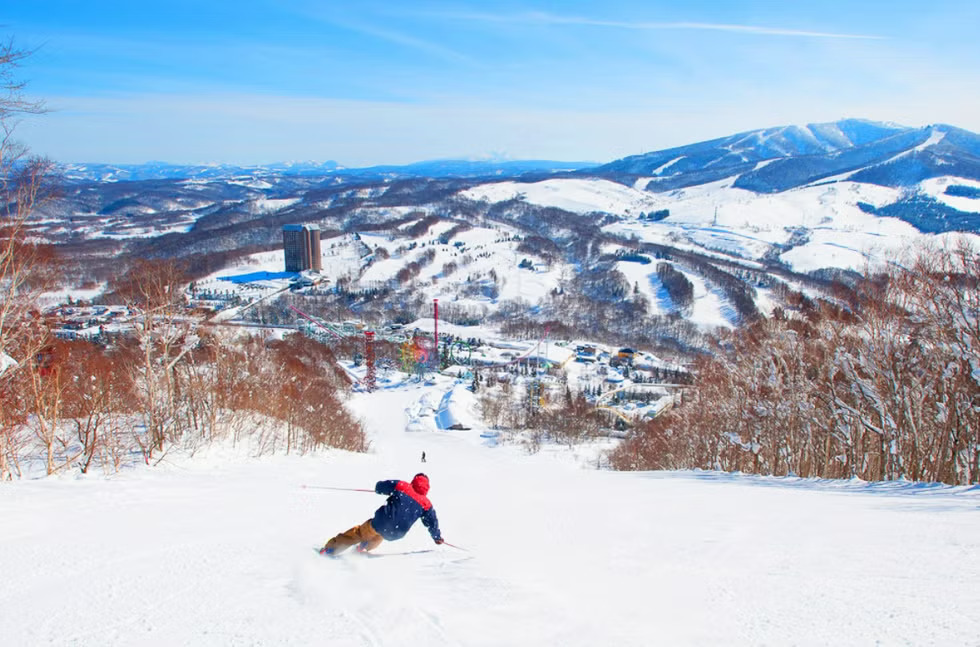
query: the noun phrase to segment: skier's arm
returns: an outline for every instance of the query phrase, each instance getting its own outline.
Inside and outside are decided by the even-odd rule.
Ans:
[[[424,512],[421,518],[423,524],[428,530],[433,540],[438,544],[442,543],[441,533],[439,528],[438,521],[434,507]]]
[[[384,481],[380,481],[376,483],[375,492],[378,494],[386,495],[390,495],[394,493],[396,487],[399,481],[397,480],[386,480]]]

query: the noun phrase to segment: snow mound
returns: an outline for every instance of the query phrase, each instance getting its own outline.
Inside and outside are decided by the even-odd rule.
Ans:
[[[467,430],[478,426],[478,404],[474,394],[464,385],[460,384],[445,393],[437,412],[437,422],[440,429],[461,430]]]

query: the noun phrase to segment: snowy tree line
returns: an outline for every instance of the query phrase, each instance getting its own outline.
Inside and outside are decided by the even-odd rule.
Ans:
[[[19,348],[11,349],[23,360],[0,376],[0,480],[23,476],[33,462],[41,462],[47,474],[76,469],[85,472],[95,465],[111,472],[135,460],[153,464],[174,447],[195,448],[217,441],[245,442],[253,452],[305,452],[328,446],[362,452],[367,446],[362,428],[342,406],[350,385],[329,348],[296,334],[277,342],[201,328],[184,313],[181,287],[185,281],[172,262],[141,262],[119,280],[112,291],[136,313],[136,330],[103,346],[90,342],[47,339],[40,328],[35,354],[24,357]]]
[[[515,364],[505,372],[480,371],[474,381],[474,389],[478,392],[484,422],[492,428],[507,430],[512,442],[520,443],[531,453],[538,451],[544,442],[554,442],[572,446],[600,435],[607,419],[580,393],[574,395],[564,380],[564,374],[560,373],[558,382],[519,378],[520,371]]]
[[[951,249],[927,250],[857,284],[846,302],[799,300],[800,310],[776,310],[774,316],[720,337],[712,353],[695,362],[696,388],[685,391],[682,405],[639,428],[611,457],[618,469],[659,469],[702,468],[779,475],[876,480],[905,479],[959,484],[980,483],[980,255],[967,244]]]

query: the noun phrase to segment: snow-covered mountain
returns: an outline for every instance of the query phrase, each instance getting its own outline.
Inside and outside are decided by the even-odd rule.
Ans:
[[[803,273],[826,268],[862,270],[865,265],[883,262],[908,245],[937,237],[980,232],[980,136],[945,124],[917,129],[859,120],[847,120],[833,123],[763,129],[682,147],[630,157],[572,175],[530,181],[512,180],[473,186],[459,193],[464,198],[493,205],[523,203],[581,214],[594,214],[605,232],[626,236],[644,243],[667,245],[766,264],[776,262]]]
[[[852,119],[829,123],[761,129],[685,146],[625,158],[588,170],[593,175],[648,177],[642,188],[659,192],[733,177],[735,187],[762,193],[783,191],[831,178],[848,179],[893,187],[911,186],[929,178],[952,175],[980,181],[980,136],[955,127],[942,124],[916,128]]]
[[[714,183],[759,194],[776,194],[826,183],[847,182],[899,189],[893,201],[877,206],[865,201],[860,207],[875,215],[895,217],[910,223],[921,232],[980,231],[980,202],[974,197],[966,201],[949,199],[975,195],[974,184],[980,180],[980,135],[944,124],[916,128],[852,119],[829,123],[762,129],[695,144],[621,159],[588,171],[591,175],[613,179],[656,194]],[[943,191],[934,192],[938,180]]]

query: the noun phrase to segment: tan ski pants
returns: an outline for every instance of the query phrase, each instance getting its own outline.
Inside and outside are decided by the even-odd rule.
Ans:
[[[363,542],[365,550],[372,550],[380,545],[383,540],[382,536],[375,531],[370,519],[363,523],[337,535],[328,541],[325,546],[326,549],[333,549],[334,554],[340,553],[354,545]]]

